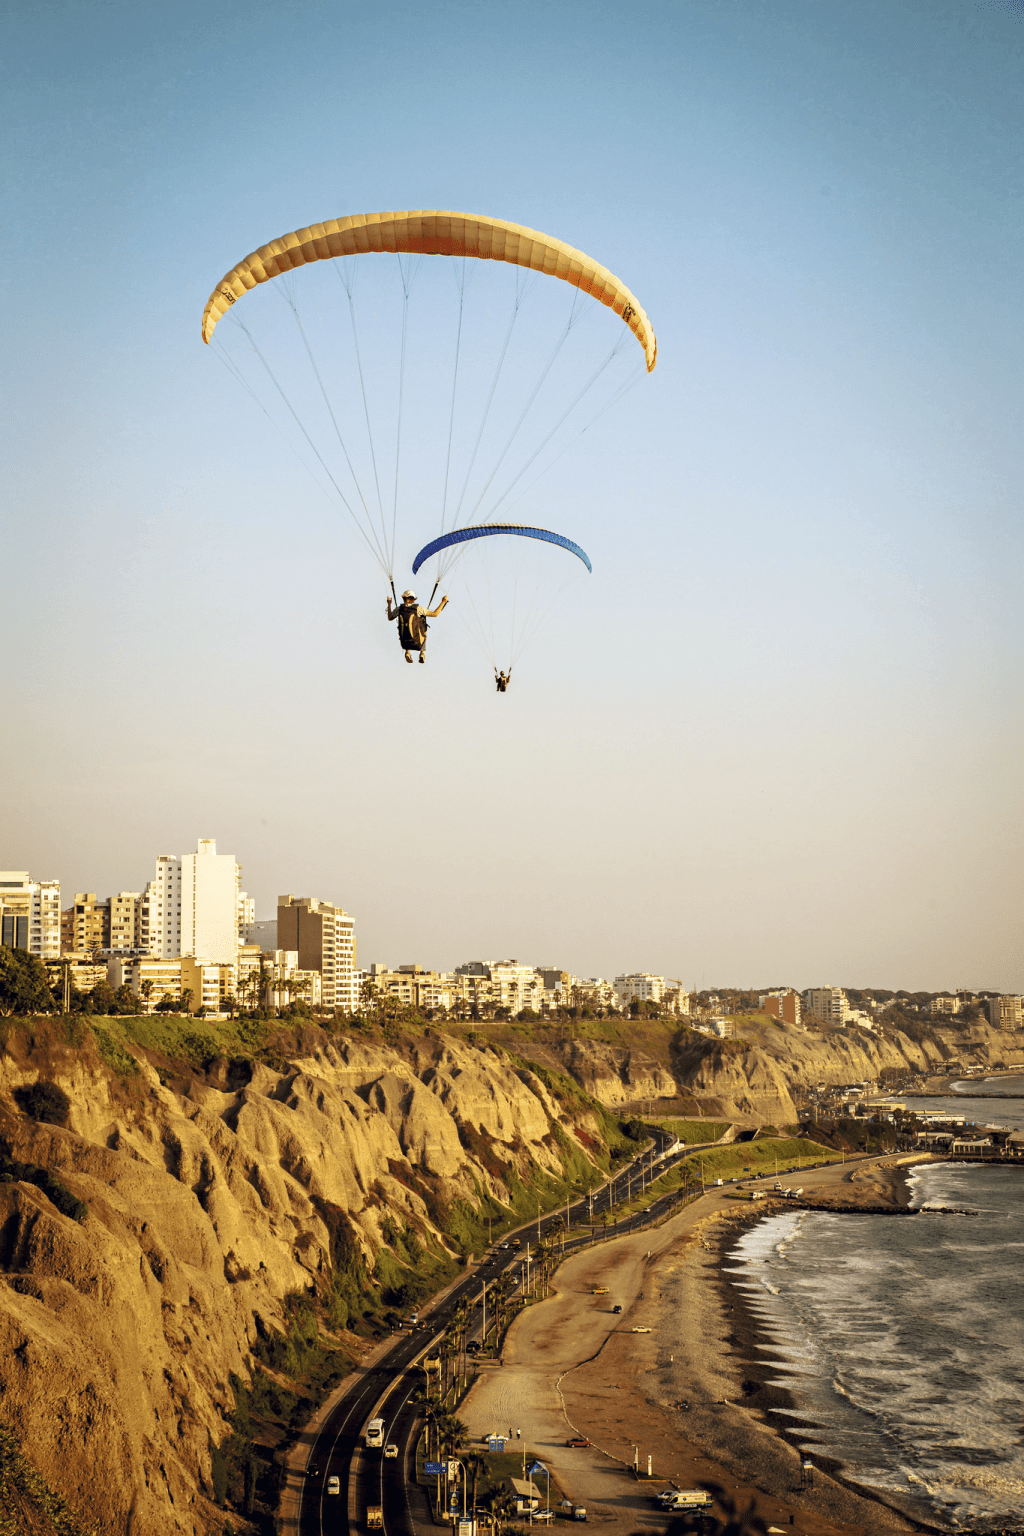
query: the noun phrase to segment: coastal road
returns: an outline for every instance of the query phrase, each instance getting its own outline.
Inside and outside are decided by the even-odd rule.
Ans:
[[[382,1503],[385,1536],[416,1536],[413,1513],[415,1436],[419,1418],[412,1400],[422,1379],[414,1362],[434,1348],[463,1301],[471,1304],[504,1270],[525,1268],[525,1254],[536,1238],[564,1230],[566,1255],[603,1238],[590,1229],[590,1221],[640,1192],[648,1183],[690,1155],[716,1146],[715,1142],[676,1147],[670,1134],[653,1127],[653,1144],[597,1190],[523,1225],[486,1253],[475,1268],[445,1293],[441,1301],[415,1326],[397,1336],[393,1344],[332,1408],[316,1435],[307,1460],[308,1477],[300,1491],[296,1525],[299,1536],[335,1536],[346,1523],[363,1528],[366,1504]],[[662,1197],[644,1212],[629,1216],[608,1227],[608,1236],[621,1236],[650,1224],[679,1202],[677,1192]],[[385,1440],[399,1446],[398,1459],[385,1461],[381,1452],[363,1450],[363,1430],[372,1415],[385,1419]],[[331,1477],[338,1477],[341,1493],[330,1496],[326,1488]],[[572,1229],[586,1225],[585,1235],[572,1237]]]

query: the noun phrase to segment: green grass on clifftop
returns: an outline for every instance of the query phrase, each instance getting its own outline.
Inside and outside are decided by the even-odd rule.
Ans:
[[[729,1127],[729,1122],[710,1121],[701,1119],[694,1120],[662,1119],[656,1117],[648,1117],[650,1121],[661,1129],[674,1135],[678,1140],[686,1145],[691,1145],[719,1140]]]

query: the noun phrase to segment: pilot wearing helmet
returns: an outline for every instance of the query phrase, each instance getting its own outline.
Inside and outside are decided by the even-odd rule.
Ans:
[[[427,619],[437,617],[448,603],[448,596],[443,596],[438,607],[432,610],[427,610],[417,603],[416,594],[410,588],[403,592],[401,604],[393,609],[391,597],[387,597],[387,617],[389,622],[397,619],[399,642],[405,654],[406,662],[412,664],[412,650],[418,650],[420,663],[425,663],[425,652],[428,628]]]

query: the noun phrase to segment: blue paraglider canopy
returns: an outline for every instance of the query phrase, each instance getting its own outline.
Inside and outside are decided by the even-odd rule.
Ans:
[[[417,573],[427,559],[445,549],[458,544],[494,535],[514,536],[531,538],[559,546],[577,556],[592,574],[591,562],[585,551],[573,541],[557,533],[532,526],[495,523],[455,529],[434,539],[424,546],[416,556],[412,566],[413,575]]]

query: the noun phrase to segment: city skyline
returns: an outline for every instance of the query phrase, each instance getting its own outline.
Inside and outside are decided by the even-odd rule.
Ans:
[[[0,589],[6,641],[0,864],[59,877],[65,890],[141,888],[157,851],[192,847],[199,828],[237,851],[261,914],[285,891],[320,893],[357,914],[366,953],[443,961],[502,951],[568,960],[584,974],[643,965],[757,986],[768,976],[918,988],[1024,986],[1020,669],[1024,458],[1019,340],[1020,18],[1010,7],[710,3],[622,12],[611,7],[247,7],[224,54],[196,50],[209,19],[183,0],[154,14],[116,1],[105,8],[10,6],[2,21],[11,124],[5,415],[10,424]],[[645,308],[658,340],[657,363],[516,502],[516,517],[576,540],[589,559],[499,696],[470,624],[475,589],[453,585],[422,666],[406,667],[384,610],[390,588],[345,517],[199,334],[204,304],[225,272],[261,243],[325,218],[429,207],[493,216],[546,232],[609,267]],[[431,343],[438,294],[436,397],[448,399],[457,286],[424,257],[410,311],[410,368]],[[438,525],[437,479],[411,471],[401,488],[396,588]],[[409,397],[402,453],[438,453],[435,401]],[[473,275],[485,355],[505,326],[487,285],[510,270]],[[245,296],[238,315],[288,314],[281,296],[306,294],[301,271],[290,288]]]
[[[75,888],[74,902],[87,902],[86,921],[93,907],[106,908],[111,936],[118,927],[118,907],[122,931],[127,933],[134,901],[134,943],[124,943],[123,950],[159,958],[189,955],[224,962],[244,941],[267,947],[264,936],[273,929],[272,950],[308,951],[298,960],[301,968],[313,963],[314,948],[322,960],[321,928],[330,923],[332,953],[336,938],[353,952],[345,964],[358,966],[359,974],[416,969],[447,975],[475,964],[518,967],[518,958],[496,960],[499,955],[511,956],[513,946],[492,945],[485,960],[467,961],[467,947],[457,952],[458,938],[450,939],[450,951],[440,959],[422,954],[397,958],[387,943],[355,962],[354,914],[331,894],[278,894],[273,903],[274,915],[259,912],[254,898],[241,888],[242,868],[233,854],[217,853],[217,839],[200,837],[194,853],[155,856],[155,877],[134,893],[122,885],[105,893]],[[668,977],[681,992],[751,991],[787,989],[805,996],[808,1009],[818,991],[843,993],[845,988],[919,992],[948,997],[961,993],[1015,993],[1018,989],[989,980],[914,986],[903,980],[844,977],[838,989],[806,976],[782,978],[778,970],[751,980],[727,976],[672,976],[680,965],[663,965],[651,971],[649,955],[629,966],[574,967],[545,950],[526,964],[539,973],[561,969],[575,980],[602,980],[652,976],[662,983]],[[0,872],[0,911],[4,910],[5,885],[15,885],[18,874],[37,886],[31,911],[36,915],[52,905],[49,925],[34,944],[25,947],[19,929],[6,933],[13,919],[5,917],[4,940],[53,958],[58,949],[63,953],[81,946],[71,942],[72,916],[79,908],[64,905],[71,887],[25,870]],[[309,941],[300,938],[303,910],[316,927],[318,936]],[[186,888],[193,894],[187,923],[181,923],[182,892]],[[324,1005],[335,1002],[333,981],[325,984]],[[289,930],[283,939],[279,927],[282,912],[288,913]],[[99,940],[85,946],[117,951],[118,945],[101,946]],[[171,914],[177,905],[177,925],[172,931]]]

